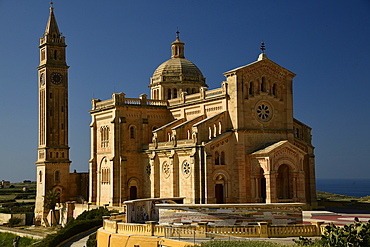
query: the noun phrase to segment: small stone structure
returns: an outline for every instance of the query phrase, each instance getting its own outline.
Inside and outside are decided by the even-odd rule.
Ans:
[[[211,225],[226,225],[230,226],[235,225],[246,225],[259,222],[266,222],[273,225],[302,224],[303,223],[302,212],[303,203],[267,204],[257,203],[255,204],[181,204],[160,204],[155,206],[159,209],[159,224],[192,224],[202,222],[202,223],[206,222]]]

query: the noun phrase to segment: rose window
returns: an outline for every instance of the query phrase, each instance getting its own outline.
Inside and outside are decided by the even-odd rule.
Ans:
[[[259,120],[264,121],[269,121],[271,119],[272,115],[272,109],[270,105],[267,103],[266,102],[259,104],[256,108],[256,114]]]

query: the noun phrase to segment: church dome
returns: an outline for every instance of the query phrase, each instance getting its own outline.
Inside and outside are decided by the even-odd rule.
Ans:
[[[155,71],[151,79],[151,87],[160,84],[172,84],[177,83],[197,85],[202,87],[207,86],[205,83],[205,79],[202,73],[198,67],[192,62],[186,59],[184,55],[184,43],[179,40],[178,31],[177,33],[176,40],[172,44],[172,54],[171,58],[160,65]]]
[[[157,68],[153,74],[152,79],[152,84],[163,82],[165,83],[188,82],[198,82],[204,84],[205,80],[202,73],[198,67],[192,62],[184,58],[171,58],[163,63]]]

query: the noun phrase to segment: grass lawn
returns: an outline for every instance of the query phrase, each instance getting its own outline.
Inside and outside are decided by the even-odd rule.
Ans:
[[[12,247],[13,245],[13,240],[16,236],[15,234],[7,233],[1,233],[0,231],[0,246],[3,247]],[[36,239],[34,239],[25,237],[21,237],[18,243],[19,243],[18,247],[27,247],[36,242],[40,240]]]
[[[325,192],[319,191],[317,191],[317,199],[324,199],[332,201],[346,201],[350,202],[352,200],[356,200],[360,202],[370,202],[370,196],[362,197],[355,197],[346,195],[342,195]]]

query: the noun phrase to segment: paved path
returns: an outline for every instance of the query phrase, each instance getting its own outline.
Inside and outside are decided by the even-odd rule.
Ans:
[[[348,224],[350,224],[354,222],[354,218],[357,217],[360,221],[364,222],[368,222],[370,219],[370,213],[358,212],[350,213],[352,212],[342,212],[322,211],[303,211],[303,217],[304,223],[317,222],[324,222],[324,224],[328,224],[332,221],[335,225],[342,226]]]
[[[96,229],[93,229],[78,236],[72,239],[61,246],[62,247],[85,247],[86,245],[87,239],[88,241],[89,236],[97,231]]]

